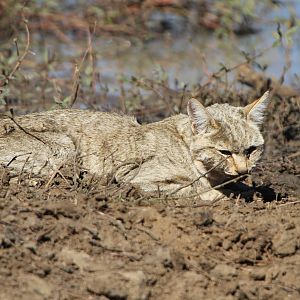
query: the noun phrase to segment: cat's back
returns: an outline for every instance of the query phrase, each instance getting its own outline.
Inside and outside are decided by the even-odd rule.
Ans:
[[[135,127],[139,125],[133,117],[120,115],[115,113],[101,112],[73,109],[63,109],[59,110],[55,110],[12,117],[3,115],[3,116],[0,120],[0,137],[12,131],[22,131],[22,129],[35,132],[80,132],[92,132],[96,129],[106,130],[110,131],[119,130],[125,127]]]
[[[83,150],[83,154],[89,154],[93,152],[99,152],[99,147],[104,140],[122,136],[122,132],[128,135],[135,128],[140,126],[134,118],[113,113],[87,111],[83,110],[66,109],[64,110],[56,110],[19,116],[2,115],[0,119],[0,164],[9,165],[18,170],[22,169],[25,164],[25,169],[33,168],[33,173],[39,173],[43,167],[45,173],[49,170],[43,166],[51,166],[52,169],[62,164],[70,157],[76,154],[79,143],[79,148]]]

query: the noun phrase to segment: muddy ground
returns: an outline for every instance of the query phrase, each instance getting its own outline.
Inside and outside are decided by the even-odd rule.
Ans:
[[[229,199],[211,203],[188,199],[169,200],[144,198],[131,187],[120,187],[112,184],[105,188],[95,178],[87,176],[82,180],[72,177],[73,167],[63,169],[64,178],[57,176],[39,184],[24,181],[22,175],[17,180],[10,180],[9,170],[2,168],[1,173],[0,208],[0,299],[109,299],[114,300],[137,299],[300,299],[300,208],[299,99],[292,97],[283,101],[279,98],[274,98],[264,130],[266,141],[266,150],[264,158],[252,175],[242,193]]]

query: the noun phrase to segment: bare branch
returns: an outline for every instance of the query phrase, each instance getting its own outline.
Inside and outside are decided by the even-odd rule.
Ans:
[[[19,58],[16,64],[10,73],[7,77],[6,79],[6,83],[5,85],[9,84],[8,83],[13,77],[16,72],[17,71],[18,71],[23,61],[29,52],[30,42],[30,32],[28,26],[28,21],[24,19],[23,21],[25,25],[26,33],[26,46],[24,52]]]
[[[212,171],[222,164],[223,162],[227,160],[228,157],[226,157],[217,164],[211,168],[206,172],[203,174],[202,174],[194,180],[191,182],[178,188],[169,194],[172,195],[176,193],[182,189],[192,185],[199,180],[207,175]]]
[[[76,64],[73,77],[74,82],[73,83],[71,95],[70,107],[72,107],[74,104],[77,98],[80,84],[79,81],[80,77],[80,73],[84,62],[85,62],[87,55],[92,52],[92,36],[95,32],[96,28],[96,23],[95,23],[93,28],[92,35],[89,29],[87,30],[88,34],[88,44],[86,49],[84,53],[80,63],[78,67]]]
[[[11,112],[12,116],[7,116],[18,128],[26,134],[30,136],[43,143],[44,144],[46,144],[42,139],[36,136],[29,132],[25,129],[19,124],[18,124],[14,118],[13,114],[13,110],[11,110]]]

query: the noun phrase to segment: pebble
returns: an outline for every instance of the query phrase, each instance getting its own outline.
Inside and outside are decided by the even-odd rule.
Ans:
[[[211,272],[211,274],[217,277],[218,277],[230,280],[233,278],[231,277],[236,277],[238,273],[235,267],[230,266],[225,264],[219,264],[215,266],[215,267]]]

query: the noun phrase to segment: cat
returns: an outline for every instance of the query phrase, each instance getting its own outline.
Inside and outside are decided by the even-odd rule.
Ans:
[[[163,193],[167,195],[186,195],[197,194],[204,200],[214,200],[224,196],[221,191],[213,188],[227,180],[251,171],[263,154],[264,140],[260,129],[269,100],[269,92],[265,92],[261,98],[244,107],[235,107],[228,104],[215,104],[205,108],[197,99],[189,99],[187,106],[187,115],[179,114],[154,123],[141,125],[132,117],[119,115],[114,113],[98,112],[71,109],[50,111],[13,117],[5,116],[0,119],[0,162],[2,166],[10,167],[17,172],[26,172],[34,176],[50,176],[69,160],[78,158],[83,169],[103,178],[114,176],[115,181],[121,183],[130,183],[146,193]]]

